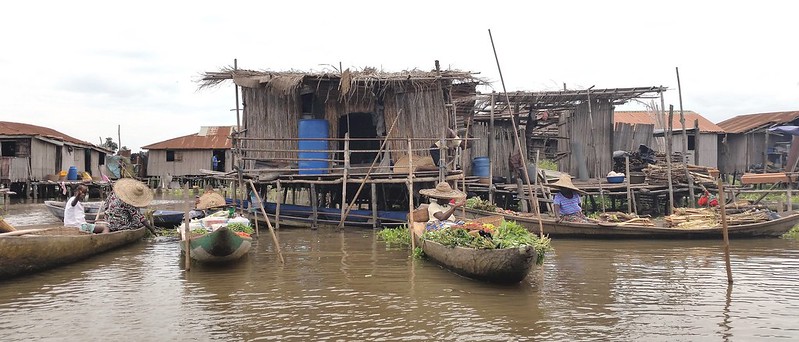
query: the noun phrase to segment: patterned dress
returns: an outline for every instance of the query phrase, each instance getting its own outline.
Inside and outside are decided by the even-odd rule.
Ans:
[[[146,221],[145,216],[140,212],[138,208],[122,201],[112,191],[107,200],[106,218],[110,232],[129,229],[134,229],[142,227]]]

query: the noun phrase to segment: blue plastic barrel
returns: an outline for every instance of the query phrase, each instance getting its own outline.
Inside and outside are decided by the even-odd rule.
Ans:
[[[77,180],[78,178],[78,174],[77,167],[73,166],[70,166],[68,170],[67,176],[67,180]]]
[[[480,177],[489,177],[490,171],[490,161],[488,157],[474,157],[472,164],[472,175]]]
[[[328,156],[328,152],[305,152],[303,151],[322,150],[328,150],[328,142],[325,140],[301,140],[304,138],[321,138],[325,139],[329,137],[329,124],[327,120],[321,119],[304,119],[299,121],[299,160],[298,164],[299,170],[299,174],[307,175],[320,174],[327,174],[329,171]]]

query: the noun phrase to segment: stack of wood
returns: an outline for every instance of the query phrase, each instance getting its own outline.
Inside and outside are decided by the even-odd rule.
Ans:
[[[719,227],[721,224],[719,208],[675,208],[674,214],[665,217],[664,219],[668,226],[683,229],[695,229]],[[747,209],[731,208],[727,212],[726,216],[728,225],[739,225],[763,222],[770,220],[770,213],[766,210],[762,210],[756,207],[752,207]]]
[[[663,166],[667,165],[667,157],[666,153],[662,152],[656,152],[655,156],[656,158],[656,164],[659,165],[663,165]],[[684,160],[681,152],[673,152],[672,155],[671,162],[674,163],[680,163]]]
[[[695,184],[704,184],[712,187],[716,181],[714,177],[710,175],[711,170],[715,170],[714,168],[689,164],[686,166]],[[668,170],[667,165],[662,164],[660,165],[649,165],[643,169],[649,184],[668,184]],[[682,163],[672,164],[671,176],[673,183],[677,183],[688,184],[688,180]]]
[[[604,212],[606,213],[601,213],[599,217],[601,222],[615,223],[619,223],[620,225],[629,224],[649,226],[654,226],[654,224],[649,218],[641,217],[635,214],[630,213],[616,212]]]

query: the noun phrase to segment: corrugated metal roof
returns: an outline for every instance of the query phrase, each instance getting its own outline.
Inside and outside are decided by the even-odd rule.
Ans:
[[[761,127],[773,124],[782,124],[789,123],[799,118],[799,111],[785,111],[783,112],[776,112],[752,114],[740,115],[721,122],[718,125],[724,129],[728,133],[745,133]]]
[[[655,119],[650,112],[642,111],[614,111],[614,120],[616,123],[645,124],[654,124],[656,129],[665,129],[668,127],[659,127]],[[700,132],[709,133],[724,133],[725,129],[713,123],[696,112],[690,111],[684,111],[686,129],[692,129],[695,120],[699,120],[699,128]],[[675,112],[673,119],[673,130],[680,130],[682,126],[679,119],[679,113]]]
[[[199,133],[179,137],[143,146],[142,149],[152,150],[173,149],[232,149],[231,139],[229,137],[234,130],[232,126],[208,126],[201,128]]]
[[[19,136],[42,137],[64,142],[79,146],[95,148],[101,150],[108,150],[88,142],[72,137],[50,128],[29,124],[14,122],[0,121],[0,135]]]

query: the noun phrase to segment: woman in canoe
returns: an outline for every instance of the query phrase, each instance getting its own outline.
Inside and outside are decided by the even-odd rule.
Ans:
[[[547,185],[558,190],[553,199],[554,212],[558,222],[563,221],[568,222],[587,223],[589,221],[583,213],[581,206],[581,197],[578,193],[585,193],[572,183],[571,176],[564,174],[555,182]]]
[[[128,229],[136,229],[143,226],[155,234],[154,227],[138,209],[147,206],[153,198],[152,190],[143,183],[137,180],[130,178],[121,178],[113,185],[113,190],[106,201],[106,209],[105,213],[108,229],[111,232]]]
[[[431,189],[423,189],[418,192],[430,198],[430,203],[428,207],[428,214],[429,218],[425,228],[429,230],[443,228],[445,227],[464,224],[464,221],[457,219],[454,214],[455,210],[465,204],[466,194],[458,190],[452,189],[450,185],[446,182],[439,182],[435,188]]]

